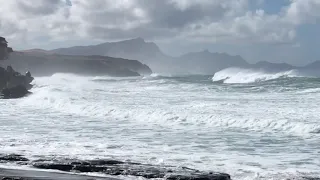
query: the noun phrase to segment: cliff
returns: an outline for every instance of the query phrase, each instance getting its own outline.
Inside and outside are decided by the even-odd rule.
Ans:
[[[4,60],[8,59],[10,53],[13,52],[12,48],[10,47],[8,47],[8,43],[5,38],[0,36],[0,60]]]
[[[30,93],[28,90],[32,88],[31,82],[32,82],[34,78],[32,77],[30,72],[28,72],[24,75],[14,70],[11,65],[8,65],[6,69],[5,68],[0,66],[0,98],[3,99],[20,98]],[[13,52],[12,48],[8,47],[8,43],[5,38],[1,37],[0,38],[0,60],[2,60],[2,65],[4,65],[6,61],[9,57]]]
[[[118,57],[132,59],[136,59],[146,64],[151,67],[154,71],[162,73],[167,73],[184,74],[188,73],[195,74],[211,74],[227,67],[236,66],[244,66],[248,64],[244,59],[239,56],[233,56],[223,53],[211,53],[207,51],[191,53],[186,54],[180,57],[171,57],[163,53],[160,49],[155,43],[151,42],[147,42],[141,38],[132,39],[116,42],[109,42],[96,45],[86,46],[77,46],[73,47],[56,49],[45,52],[48,53],[54,53],[68,55],[105,55],[113,57]]]
[[[41,53],[15,52],[10,55],[10,61],[6,62],[14,67],[17,71],[21,72],[25,72],[27,70],[31,71],[34,76],[40,76],[51,75],[55,73],[71,73],[85,75],[99,75],[122,76],[137,76],[152,73],[151,69],[147,66],[135,60],[130,60],[119,58],[115,58],[103,56],[75,56]]]
[[[59,54],[68,55],[99,55],[104,56],[119,57],[127,59],[133,59],[138,60],[142,62],[150,62],[155,60],[155,57],[161,56],[165,56],[156,44],[152,42],[145,42],[145,40],[141,38],[137,38],[133,39],[116,42],[108,42],[96,45],[88,46],[75,46],[75,47],[55,49],[48,52]]]

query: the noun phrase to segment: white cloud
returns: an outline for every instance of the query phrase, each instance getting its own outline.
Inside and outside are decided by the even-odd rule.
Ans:
[[[155,38],[172,40],[176,38],[201,41],[232,43],[295,43],[296,34],[295,30],[300,24],[316,22],[320,16],[320,0],[291,0],[289,5],[282,10],[279,14],[266,14],[263,9],[251,10],[249,6],[249,0],[128,0],[69,0],[50,0],[34,0],[30,1],[14,0],[0,0],[0,34],[7,37],[15,44],[21,43],[22,36],[25,43],[31,45],[41,44],[41,38],[53,41],[61,41],[73,39],[98,39],[107,40],[137,37],[139,36],[151,39]]]
[[[287,19],[286,20],[296,25],[298,25],[304,23],[313,23],[320,18],[320,13],[319,8],[320,10],[320,1],[318,0],[291,0],[291,4],[286,8],[285,9],[286,17]]]

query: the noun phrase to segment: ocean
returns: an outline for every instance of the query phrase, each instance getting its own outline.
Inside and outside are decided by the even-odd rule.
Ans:
[[[23,155],[30,159],[49,158],[66,158],[83,159],[108,158],[161,165],[185,166],[201,170],[229,173],[233,179],[248,180],[257,179],[270,179],[279,180],[309,176],[320,177],[320,100],[320,78],[304,75],[295,70],[279,72],[268,72],[235,68],[229,68],[212,75],[174,75],[154,74],[150,76],[121,78],[112,77],[82,76],[58,73],[48,77],[35,77],[33,93],[27,97],[20,99],[0,100],[0,153],[14,153]]]

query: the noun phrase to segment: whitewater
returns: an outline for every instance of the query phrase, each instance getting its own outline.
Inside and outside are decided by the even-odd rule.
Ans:
[[[108,158],[163,165],[185,166],[201,170],[206,170],[229,173],[233,179],[273,179],[278,180],[308,176],[320,177],[319,141],[320,135],[320,78],[306,76],[294,70],[274,73],[254,70],[230,68],[218,72],[213,76],[196,75],[190,76],[162,76],[156,73],[150,76],[125,78],[84,76],[58,73],[48,77],[36,77],[33,83],[34,87],[30,96],[20,99],[0,100],[0,153],[12,153],[21,154],[32,160],[44,157],[85,159]]]

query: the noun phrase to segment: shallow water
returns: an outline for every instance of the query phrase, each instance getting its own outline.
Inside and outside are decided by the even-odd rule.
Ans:
[[[185,166],[202,170],[208,170],[228,173],[235,179],[283,179],[292,177],[311,176],[320,176],[319,142],[320,132],[320,79],[297,76],[291,72],[272,74],[259,74],[259,78],[254,78],[258,73],[241,72],[224,81],[225,76],[194,76],[166,77],[155,75],[148,77],[126,78],[98,77],[82,77],[69,74],[56,74],[50,77],[35,78],[33,94],[23,99],[0,101],[1,114],[0,119],[0,153],[13,153],[22,154],[31,159],[42,157],[87,159],[102,158],[111,158],[168,165]]]

